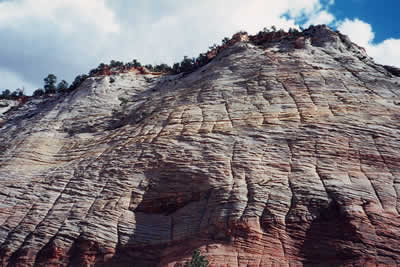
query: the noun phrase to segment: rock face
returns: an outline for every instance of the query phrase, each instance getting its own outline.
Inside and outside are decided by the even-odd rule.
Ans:
[[[160,77],[130,73],[89,78],[75,92],[45,100],[29,100],[25,105],[6,113],[6,122],[0,130],[0,266],[182,266],[197,247],[208,259],[211,266],[297,266],[308,265],[331,266],[379,266],[400,264],[400,79],[383,67],[374,63],[362,49],[328,28],[319,25],[304,32],[302,40],[290,37],[260,46],[239,42],[221,52],[213,61],[190,74]]]
[[[13,100],[10,100],[0,99],[0,120],[4,120],[6,119],[6,115],[5,114],[12,109],[12,108],[17,106],[18,104],[18,102]]]

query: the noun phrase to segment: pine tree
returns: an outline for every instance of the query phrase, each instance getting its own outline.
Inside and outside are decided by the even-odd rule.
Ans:
[[[64,92],[68,91],[69,86],[67,82],[64,80],[62,80],[57,86],[57,92]]]
[[[33,92],[33,96],[38,97],[44,95],[44,93],[43,89],[39,88]]]
[[[7,90],[4,90],[0,96],[1,99],[9,99],[11,94],[11,91],[9,89],[5,89]]]
[[[202,256],[199,251],[198,249],[195,249],[193,253],[192,258],[190,262],[187,261],[184,266],[185,267],[207,267],[209,263],[205,256]]]
[[[45,79],[44,77],[45,86],[44,84],[45,93],[47,94],[51,93],[55,93],[56,91],[56,87],[57,77],[53,74],[49,74]]]

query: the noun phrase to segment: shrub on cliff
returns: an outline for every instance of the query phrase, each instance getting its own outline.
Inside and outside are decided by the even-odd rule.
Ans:
[[[102,71],[108,67],[109,66],[103,63],[100,63],[98,67],[89,71],[89,76],[93,76]]]
[[[154,71],[154,69],[152,65],[153,64],[148,64],[144,66],[144,67],[150,71]]]
[[[80,75],[78,75],[72,83],[69,88],[70,91],[74,90],[80,86],[86,79],[87,77],[88,79],[88,75],[84,74]]]
[[[119,68],[125,65],[124,64],[124,63],[120,61],[111,60],[109,65],[111,69],[112,68]]]
[[[294,28],[289,28],[288,32],[292,34],[297,34],[295,35],[300,34],[300,31],[298,29]]]
[[[132,62],[133,66],[136,67],[141,67],[142,66],[140,62],[135,59],[133,59]]]
[[[164,64],[155,65],[154,67],[154,71],[157,72],[169,72],[173,69],[168,65],[163,63]]]
[[[11,91],[7,89],[5,90],[4,90],[0,96],[0,99],[9,99],[11,94]]]
[[[184,56],[184,59],[179,63],[175,63],[172,68],[171,72],[173,73],[171,74],[178,74],[184,72],[189,72],[193,71],[199,67],[201,67],[197,64],[196,63],[196,59],[194,58],[190,58],[186,56]]]
[[[196,250],[194,250],[191,261],[189,262],[187,261],[184,266],[185,267],[207,267],[209,263],[205,256],[202,256],[197,248]]]
[[[45,78],[44,79],[44,86],[45,92],[46,94],[55,93],[56,91],[56,86],[57,78],[54,74],[50,74]]]
[[[64,80],[62,80],[57,86],[57,92],[61,92],[60,93],[68,91],[68,83]]]
[[[189,72],[194,70],[196,66],[194,58],[190,58],[186,56],[184,56],[184,58],[181,63],[180,65],[182,72]]]
[[[10,90],[6,89],[0,95],[0,99],[12,100],[16,100],[20,97],[24,96],[24,90],[18,89],[12,92]]]
[[[43,89],[39,88],[33,92],[33,96],[36,97],[43,96],[45,93]]]

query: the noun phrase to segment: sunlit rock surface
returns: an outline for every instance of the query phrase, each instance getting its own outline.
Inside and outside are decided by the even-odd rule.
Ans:
[[[0,130],[0,266],[181,266],[197,247],[208,259],[211,266],[300,266],[305,265],[336,266],[341,265],[352,266],[400,265],[400,259],[400,84],[395,70],[375,64],[362,49],[343,36],[323,27],[315,27],[306,32],[303,38],[286,38],[259,46],[243,42],[237,43],[222,52],[208,64],[190,74],[171,76],[138,75],[134,73],[89,78],[74,92],[45,100],[33,99],[2,116],[5,121]]]

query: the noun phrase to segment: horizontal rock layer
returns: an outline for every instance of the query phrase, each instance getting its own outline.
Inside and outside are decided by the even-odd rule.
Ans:
[[[247,43],[237,43],[226,49],[207,65],[190,74],[160,77],[130,73],[89,78],[77,91],[46,100],[34,99],[6,113],[0,134],[0,266],[181,266],[190,256],[197,247],[208,259],[211,266],[259,266],[344,265],[367,266],[400,264],[399,201],[400,179],[400,79],[383,67],[374,63],[361,49],[342,36],[324,27],[316,27],[299,39],[288,38],[258,46]]]

